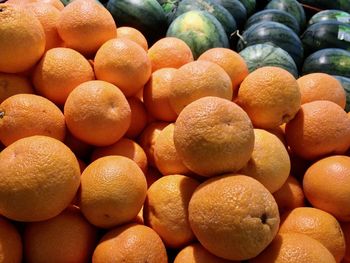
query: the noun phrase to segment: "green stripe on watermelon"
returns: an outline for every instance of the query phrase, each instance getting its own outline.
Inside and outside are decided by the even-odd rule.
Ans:
[[[332,75],[337,75],[346,77],[350,79],[350,52],[342,49],[332,48],[327,48],[329,49],[324,49],[317,51],[306,58],[303,65],[302,70],[302,75],[317,72],[321,72],[326,73]]]
[[[247,19],[247,11],[245,7],[240,1],[236,0],[216,0],[214,1],[221,5],[228,10],[235,20],[237,25],[237,28],[243,28],[244,25]]]
[[[228,36],[229,36],[238,29],[235,20],[228,10],[213,0],[183,0],[179,2],[177,9],[175,13],[174,18],[176,18],[185,13],[189,11],[194,11],[196,10],[201,11],[205,11],[214,16],[222,25],[224,29]]]
[[[328,9],[330,10],[325,10],[318,12],[312,16],[308,22],[308,26],[310,26],[313,24],[324,21],[336,21],[350,24],[350,14],[344,11],[332,9]]]
[[[295,17],[299,24],[301,30],[302,29],[306,26],[306,17],[305,12],[302,6],[298,1],[294,0],[273,0],[269,2],[265,8],[266,9],[276,9],[285,11],[289,13]]]
[[[239,0],[244,6],[246,8],[247,14],[248,17],[252,15],[255,11],[256,7],[256,0]]]
[[[166,35],[169,37],[176,37],[181,39],[188,44],[192,51],[194,58],[197,59],[202,53],[211,48],[218,47],[222,47],[229,48],[229,43],[228,38],[220,22],[212,15],[205,11],[189,11],[176,18],[169,27]]]
[[[303,34],[301,35],[301,39],[306,53],[309,54],[318,50],[328,48],[339,48],[344,49],[350,51],[350,24],[348,24],[336,21],[323,21],[314,24],[307,28]]]
[[[276,46],[269,44],[258,44],[247,47],[240,52],[239,53],[243,58],[246,62],[249,70],[251,72],[261,67],[266,66],[273,66],[282,68],[288,71],[296,78],[298,78],[298,70],[296,65],[292,57],[284,50]]]
[[[251,26],[245,31],[243,33],[237,44],[237,48],[238,52],[244,49],[245,47],[250,46],[255,44],[270,43],[283,49],[291,56],[298,67],[302,66],[303,58],[303,47],[301,42],[297,34],[292,30],[288,27],[280,23],[268,21],[266,22],[261,22]]]
[[[118,27],[123,26],[128,26],[133,27],[137,29],[142,32],[149,42],[149,45],[151,45],[156,41],[161,38],[165,36],[166,31],[168,24],[163,10],[160,4],[155,0],[110,0],[107,5],[107,8],[114,18]]]
[[[348,0],[299,0],[301,3],[315,7],[321,9],[338,9],[346,12],[350,12],[350,1]]]
[[[249,17],[245,25],[245,29],[249,28],[252,25],[260,22],[267,21],[278,22],[283,24],[287,26],[293,30],[296,34],[299,34],[299,26],[298,22],[295,17],[285,11],[281,10],[273,9],[268,9],[266,10],[262,10]]]
[[[346,104],[345,109],[348,113],[350,110],[350,78],[348,78],[341,76],[333,75],[333,77],[337,78],[342,85],[346,93]]]

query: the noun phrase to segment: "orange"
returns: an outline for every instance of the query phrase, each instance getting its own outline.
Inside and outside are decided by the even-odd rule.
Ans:
[[[301,97],[299,88],[296,79],[287,71],[278,67],[265,66],[257,69],[249,74],[242,82],[238,91],[237,102],[247,113],[252,121],[254,126],[257,127],[267,129],[275,128],[293,119],[300,107],[301,103]]]
[[[55,103],[63,105],[65,102],[69,94],[75,87],[84,82],[89,81],[94,79],[94,72],[89,62],[78,52],[69,48],[58,47],[48,50],[42,58],[40,62],[36,67],[33,74],[33,83],[37,92],[41,95],[49,99]]]
[[[350,157],[338,155],[339,156],[332,156],[321,159],[310,166],[304,175],[303,184],[305,195],[308,200],[313,206],[333,214],[336,218],[342,221],[350,221],[350,209],[348,205],[350,198],[350,190],[348,186],[350,183]]]
[[[30,263],[31,262],[36,263],[45,262],[49,259],[55,262],[75,262],[80,263],[88,262],[91,257],[94,248],[97,241],[97,229],[87,222],[77,207],[70,206],[57,216],[49,220],[38,222],[26,223],[23,237],[25,246],[25,254],[26,262]]]
[[[26,77],[16,74],[0,73],[0,102],[1,104],[4,100],[13,95],[19,94],[21,93],[30,94],[34,93],[33,87],[32,86],[30,82]]]
[[[346,222],[341,222],[341,227],[344,235],[346,246],[345,256],[344,257],[342,263],[349,263],[350,261],[350,223]]]
[[[8,220],[3,217],[0,217],[0,248],[1,246],[0,253],[0,261],[3,263],[9,262],[14,263],[21,263],[22,261],[22,243],[21,236],[19,232],[15,226]]]
[[[159,170],[153,167],[148,167],[147,172],[145,174],[146,179],[147,183],[147,188],[148,188],[156,181],[160,178],[162,177],[162,175],[159,171]]]
[[[175,75],[176,69],[172,68],[163,68],[153,72],[150,79],[145,86],[143,90],[143,97],[144,103],[148,113],[157,120],[170,122],[174,122],[178,116],[171,106],[169,98],[172,91],[172,81]]]
[[[146,112],[145,106],[142,101],[138,98],[134,96],[127,99],[131,110],[131,122],[129,127],[125,135],[126,137],[130,138],[134,138],[138,137],[146,126],[148,121],[147,110]]]
[[[190,170],[184,165],[176,150],[174,143],[174,139],[173,139],[175,124],[171,123],[162,130],[157,137],[154,147],[154,158],[156,166],[160,172],[164,175],[179,174],[189,174]]]
[[[148,162],[148,164],[154,167],[156,167],[154,157],[154,148],[156,140],[159,134],[169,123],[165,122],[153,122],[149,124],[148,124],[139,137],[138,140],[139,145],[142,147],[146,154]]]
[[[314,239],[304,234],[296,233],[285,233],[281,234],[278,234],[269,246],[259,255],[255,258],[249,262],[256,263],[268,263],[272,262],[277,263],[334,263],[336,262],[332,255],[321,243]]]
[[[19,139],[35,135],[43,135],[52,137],[62,141],[64,140],[66,131],[65,119],[63,114],[57,106],[46,98],[32,94],[17,94],[8,98],[0,104],[0,139],[4,145],[8,145]]]
[[[135,224],[127,224],[111,230],[104,235],[95,250],[92,259],[93,263],[123,262],[136,262],[159,263],[168,263],[165,247],[161,239],[155,231],[146,226]]]
[[[200,183],[193,179],[182,175],[171,175],[162,177],[153,183],[148,190],[143,212],[145,224],[149,226],[159,234],[167,247],[178,248],[182,247],[190,242],[195,240],[195,237],[191,229],[188,219],[188,205],[193,193]]]
[[[179,68],[184,65],[194,60],[192,52],[189,46],[182,40],[178,38],[172,37],[165,37],[160,39],[151,46],[148,51],[148,56],[151,62],[152,66],[152,72],[162,68]]]
[[[11,73],[15,73],[25,71],[29,69],[40,59],[44,52],[45,48],[45,35],[43,27],[39,21],[32,12],[29,12],[23,8],[9,4],[0,4],[0,63],[0,72]]]
[[[278,205],[280,213],[281,214],[287,211],[287,210],[291,210],[298,207],[302,207],[305,206],[305,199],[302,187],[301,185],[296,178],[290,175],[287,179],[286,181],[279,190],[273,193],[273,195]]]
[[[77,157],[83,159],[83,160],[87,160],[90,159],[90,155],[94,147],[93,146],[82,141],[78,139],[71,134],[67,128],[66,136],[64,142],[74,153]]]
[[[62,10],[64,7],[63,3],[59,0],[7,0],[7,3],[18,5],[24,5],[34,3],[42,3],[49,4],[53,6],[59,10]]]
[[[89,144],[100,146],[110,145],[118,141],[126,132],[130,125],[131,117],[131,112],[130,107],[123,93],[114,85],[104,81],[95,80],[83,83],[77,86],[69,95],[64,106],[64,113],[66,120],[67,127],[74,136],[83,141]]]
[[[221,176],[217,176],[206,181],[199,186],[193,194],[189,204],[189,220],[192,230],[199,241],[208,251],[217,256],[225,259],[234,260],[246,260],[255,257],[265,249],[273,239],[277,233],[280,220],[277,205],[273,197],[267,189],[260,183],[256,180],[248,176],[233,174],[229,174]]]
[[[285,124],[282,124],[282,125],[275,128],[269,129],[267,129],[265,130],[273,134],[278,137],[283,144],[286,148],[288,147],[287,144],[285,137]]]
[[[273,193],[280,189],[287,179],[289,175],[291,167],[289,156],[285,147],[278,137],[273,134],[261,129],[254,129],[254,135],[255,139],[254,148],[251,158],[246,165],[239,172],[254,178],[264,185],[271,193]]]
[[[147,157],[144,151],[139,144],[138,144],[134,141],[126,138],[122,138],[113,144],[108,146],[95,148],[93,152],[92,151],[91,160],[93,161],[99,158],[110,155],[118,155],[126,157],[134,161],[141,169],[145,174],[147,170]]]
[[[80,170],[78,162],[75,156],[68,147],[61,142],[51,137],[37,135],[18,140],[7,147],[0,154],[0,214],[14,220],[28,222],[45,220],[54,217],[63,211],[70,203],[74,197],[78,189],[80,182]]]
[[[206,61],[195,61],[186,64],[178,69],[174,74],[171,84],[171,90],[169,98],[171,106],[178,115],[185,106],[198,99],[207,96],[214,96],[230,100],[232,100],[232,93],[233,95],[232,84],[230,78],[223,68],[212,62]]]
[[[209,252],[199,243],[195,243],[190,245],[189,245],[182,249],[176,256],[174,263],[184,263],[182,262],[191,263],[232,263],[233,261],[226,260],[221,258],[217,257]]]
[[[125,38],[118,38],[107,41],[103,44],[97,52],[95,57],[94,64],[95,73],[97,78],[98,79],[110,82],[120,88],[127,97],[135,95],[147,82],[151,75],[151,63],[144,49],[133,41]]]
[[[73,49],[83,54],[90,55],[94,55],[97,50],[99,49],[102,44],[111,39],[116,38],[117,34],[117,29],[112,16],[106,8],[95,0],[75,0],[69,4],[61,11],[61,15],[57,27],[59,35],[63,39],[65,46]]]
[[[333,102],[337,104],[344,109],[346,102],[346,94],[344,89],[339,81],[334,77],[328,74],[324,73],[312,73],[301,76],[297,80],[301,94],[301,102],[302,104],[313,101],[318,100],[328,100]]]
[[[145,51],[148,51],[148,43],[145,37],[140,31],[135,28],[126,26],[122,26],[124,27],[118,27],[117,30],[117,38],[126,38],[135,42],[141,46]]]
[[[254,146],[254,131],[250,120],[246,113],[239,106],[233,102],[228,100],[216,97],[204,97],[191,103],[182,110],[175,123],[174,138],[174,142],[177,153],[187,167],[196,174],[208,177],[218,175],[224,173],[237,171],[245,166],[251,157]]]
[[[199,56],[198,60],[202,60],[214,62],[223,68],[230,77],[232,83],[233,95],[234,99],[237,95],[240,84],[249,73],[248,67],[244,59],[236,52],[230,49],[226,48],[222,48],[218,47],[219,48],[212,48],[206,51]]]
[[[128,222],[135,218],[142,206],[146,197],[147,185],[145,177],[142,171],[136,163],[128,158],[123,156],[106,156],[98,159],[89,164],[85,169],[81,176],[81,190],[79,196],[79,205],[84,215],[88,220],[92,224],[102,228],[108,228]]]
[[[60,12],[57,8],[52,5],[48,3],[39,2],[35,2],[24,6],[28,9],[34,12],[35,15],[39,20],[43,27],[45,34],[46,43],[45,47],[45,51],[46,51],[52,48],[62,46],[63,42],[58,33],[57,28],[58,23],[60,16]]]
[[[291,151],[302,158],[312,160],[332,154],[344,154],[350,145],[350,119],[342,108],[333,102],[329,101],[313,101],[302,105],[300,110],[297,114],[294,119],[287,123],[286,128],[286,139]]]
[[[281,223],[279,232],[282,233],[290,232],[294,232],[307,235],[315,239],[324,245],[332,254],[337,262],[341,262],[341,261],[345,254],[345,241],[343,233],[340,225],[334,216],[328,213],[319,209],[308,207],[300,207],[294,209],[283,216],[284,219]]]

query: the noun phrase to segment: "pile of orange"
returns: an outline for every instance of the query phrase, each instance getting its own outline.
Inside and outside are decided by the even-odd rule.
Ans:
[[[110,13],[95,0],[76,0],[64,7],[59,0],[11,0],[0,6],[0,262],[62,262],[197,263],[214,262],[345,263],[350,261],[350,113],[345,112],[345,92],[340,83],[330,75],[318,73],[295,78],[285,70],[277,67],[264,67],[249,73],[246,63],[235,51],[224,48],[214,48],[205,52],[196,61],[186,43],[176,38],[163,38],[150,46],[140,31],[130,27],[117,27]]]

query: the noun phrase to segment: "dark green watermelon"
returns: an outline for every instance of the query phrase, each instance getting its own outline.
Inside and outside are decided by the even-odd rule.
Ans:
[[[278,22],[283,24],[287,26],[293,30],[296,34],[299,34],[299,25],[295,17],[288,13],[282,10],[268,9],[267,10],[263,10],[256,13],[250,17],[247,21],[245,25],[245,29],[249,28],[250,26],[259,22],[268,21]]]
[[[251,72],[261,67],[266,66],[273,66],[282,68],[288,71],[296,78],[298,78],[298,70],[296,65],[292,57],[284,50],[276,46],[269,44],[257,44],[255,45],[249,46],[244,49],[239,53],[243,58],[247,64],[249,71]]]
[[[350,51],[350,24],[348,24],[336,21],[323,21],[314,24],[308,27],[301,36],[301,38],[304,48],[306,54],[309,54],[321,49],[330,48],[341,48]]]
[[[221,5],[228,10],[235,20],[237,25],[237,28],[243,28],[244,25],[247,19],[247,11],[245,7],[240,1],[236,0],[215,0],[217,3]]]
[[[303,47],[301,42],[297,34],[292,30],[288,27],[280,23],[268,21],[266,22],[261,22],[251,26],[245,31],[243,33],[237,44],[237,48],[238,52],[249,46],[256,44],[270,43],[283,49],[289,53],[298,67],[302,66],[303,58]]]
[[[160,4],[155,0],[110,0],[107,5],[107,8],[110,12],[114,18],[118,27],[123,26],[128,26],[133,27],[137,29],[142,32],[149,42],[150,46],[151,45],[160,38],[164,37],[168,26],[165,14]]]
[[[350,78],[350,52],[342,49],[334,48],[328,48],[317,51],[306,58],[303,65],[302,70],[302,75],[317,72],[321,72],[326,73],[332,75],[337,75],[345,77]]]
[[[332,9],[328,9],[330,10],[325,10],[318,12],[312,16],[308,22],[308,26],[310,26],[316,23],[326,21],[336,21],[344,23],[350,24],[350,13],[348,13],[344,11]]]
[[[341,76],[333,75],[342,85],[346,93],[346,104],[345,109],[348,113],[350,110],[350,78],[345,77]]]
[[[256,7],[256,0],[239,0],[244,6],[246,8],[247,14],[248,17],[252,15],[255,11]]]
[[[302,29],[306,26],[306,17],[305,12],[301,4],[296,0],[271,0],[264,9],[276,9],[285,11],[289,13],[295,17],[299,24],[301,30]]]
[[[232,15],[230,14],[228,10],[213,0],[181,0],[179,3],[175,13],[174,18],[176,18],[185,13],[189,11],[197,10],[201,11],[205,11],[214,16],[222,25],[224,29],[228,36],[237,30],[236,22]]]
[[[336,9],[341,10],[346,12],[350,12],[350,1],[348,0],[298,0],[300,3],[315,7],[321,9]]]
[[[192,51],[194,58],[197,59],[202,53],[211,48],[218,47],[222,47],[229,48],[229,43],[228,38],[221,23],[212,15],[205,11],[190,11],[181,15],[174,20],[169,27],[166,36],[172,37],[176,37],[181,39],[188,44]]]

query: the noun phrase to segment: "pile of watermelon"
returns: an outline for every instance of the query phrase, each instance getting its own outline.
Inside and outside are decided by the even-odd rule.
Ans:
[[[347,105],[346,110],[350,111],[350,0],[189,0],[113,0],[105,1],[101,1],[116,19],[117,26],[131,26],[137,28],[144,34],[151,45],[160,38],[167,36],[177,37],[185,41],[190,47],[195,58],[199,57],[204,51],[214,47],[223,47],[230,48],[239,53],[246,61],[250,71],[260,67],[269,65],[281,67],[287,70],[297,78],[302,75],[314,72],[323,72],[335,76],[340,81],[347,92]]]

